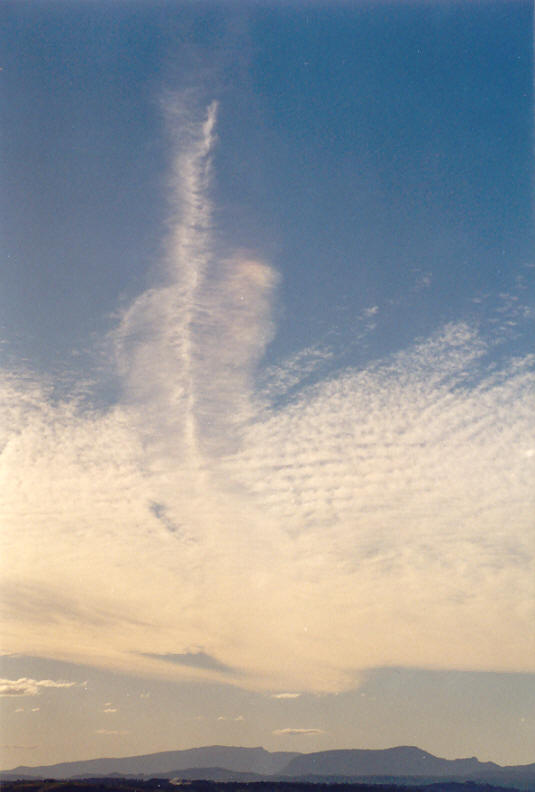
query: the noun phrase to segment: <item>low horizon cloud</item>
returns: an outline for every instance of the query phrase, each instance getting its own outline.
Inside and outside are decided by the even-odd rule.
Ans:
[[[533,355],[489,365],[488,343],[478,327],[464,320],[449,323],[398,352],[360,368],[345,366],[306,386],[317,363],[335,359],[332,350],[312,346],[272,369],[270,379],[262,388],[261,359],[275,331],[273,309],[279,274],[258,255],[220,251],[213,236],[210,188],[217,105],[212,103],[201,121],[178,99],[167,102],[168,129],[175,152],[167,253],[158,281],[124,309],[108,342],[113,354],[107,365],[121,379],[121,397],[105,410],[91,404],[91,395],[54,397],[52,384],[24,370],[1,373],[2,447],[0,462],[3,534],[2,630],[5,650],[172,679],[207,679],[235,684],[258,691],[334,692],[359,686],[368,668],[392,666],[505,671],[535,671],[533,538]],[[75,683],[2,679],[0,695],[34,695],[45,687],[72,687]],[[379,322],[382,311],[371,305],[365,320]],[[283,729],[277,734],[319,734],[320,730]],[[298,698],[299,693],[278,693],[273,698]]]
[[[271,698],[280,699],[295,699],[300,697],[302,695],[299,693],[279,693],[275,694],[271,694]]]
[[[324,730],[315,728],[285,728],[281,729],[277,729],[272,732],[274,735],[281,736],[306,736],[311,735],[311,736],[324,734],[326,733]]]
[[[35,750],[41,746],[37,745],[27,745],[5,744],[0,745],[0,749],[5,750]]]
[[[75,682],[48,680],[50,679],[37,680],[26,678],[20,678],[16,680],[4,679],[0,679],[0,696],[32,696],[39,695],[43,689],[58,688],[72,688],[80,685],[80,683]]]

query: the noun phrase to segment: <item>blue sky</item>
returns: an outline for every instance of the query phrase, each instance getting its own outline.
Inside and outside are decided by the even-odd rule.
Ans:
[[[23,2],[2,6],[2,289],[2,512],[5,520],[4,647],[5,767],[108,754],[125,754],[218,742],[300,750],[415,744],[442,756],[473,755],[508,763],[531,761],[535,721],[525,706],[533,690],[533,305],[533,5],[527,2],[303,3]],[[162,726],[155,730],[149,702],[158,697]],[[188,713],[176,720],[176,700]]]

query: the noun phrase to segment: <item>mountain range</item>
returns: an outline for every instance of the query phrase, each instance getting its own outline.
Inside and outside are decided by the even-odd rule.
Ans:
[[[475,757],[451,760],[440,758],[416,747],[404,746],[380,750],[331,750],[312,753],[282,752],[269,752],[260,747],[253,748],[222,746],[212,746],[185,750],[171,751],[121,758],[103,758],[33,767],[22,766],[0,773],[0,779],[47,778],[65,779],[114,776],[147,778],[151,777],[229,781],[282,781],[295,780],[311,782],[352,782],[363,781],[375,783],[394,782],[398,784],[428,783],[436,780],[471,781],[535,791],[535,764],[512,766],[501,766],[492,762],[481,762]]]

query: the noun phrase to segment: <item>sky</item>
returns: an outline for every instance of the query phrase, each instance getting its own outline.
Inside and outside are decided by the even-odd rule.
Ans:
[[[533,147],[533,3],[520,0],[381,2],[189,2],[178,0],[5,0],[0,9],[1,71],[0,497],[2,539],[0,712],[2,768],[220,744],[300,751],[414,745],[446,758],[473,756],[507,765],[535,762],[535,487]]]

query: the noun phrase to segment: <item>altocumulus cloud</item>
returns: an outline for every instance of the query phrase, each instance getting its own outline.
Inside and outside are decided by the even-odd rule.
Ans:
[[[305,736],[309,735],[311,736],[316,735],[325,734],[324,730],[313,728],[285,728],[274,730],[272,733],[279,736]]]
[[[388,665],[533,671],[535,629],[530,623],[535,577],[532,535],[534,457],[527,442],[533,427],[533,357],[526,356],[489,368],[485,341],[476,327],[459,320],[397,354],[360,368],[334,369],[310,388],[304,383],[337,358],[334,350],[312,346],[271,371],[271,382],[262,387],[258,364],[275,330],[271,314],[278,276],[260,257],[217,250],[211,231],[210,174],[217,106],[212,105],[198,121],[178,102],[168,102],[169,133],[176,151],[170,179],[172,194],[167,251],[158,282],[124,310],[110,339],[110,367],[119,374],[123,388],[118,402],[104,411],[87,405],[87,401],[54,397],[52,387],[29,372],[3,372],[1,379],[1,506],[4,522],[3,636],[6,650],[97,664],[160,676],[229,679],[229,670],[240,669],[239,684],[257,690],[335,691],[358,685],[366,668]],[[42,688],[75,684],[4,679],[3,695],[34,695]],[[362,318],[365,331],[382,316],[373,305]]]

